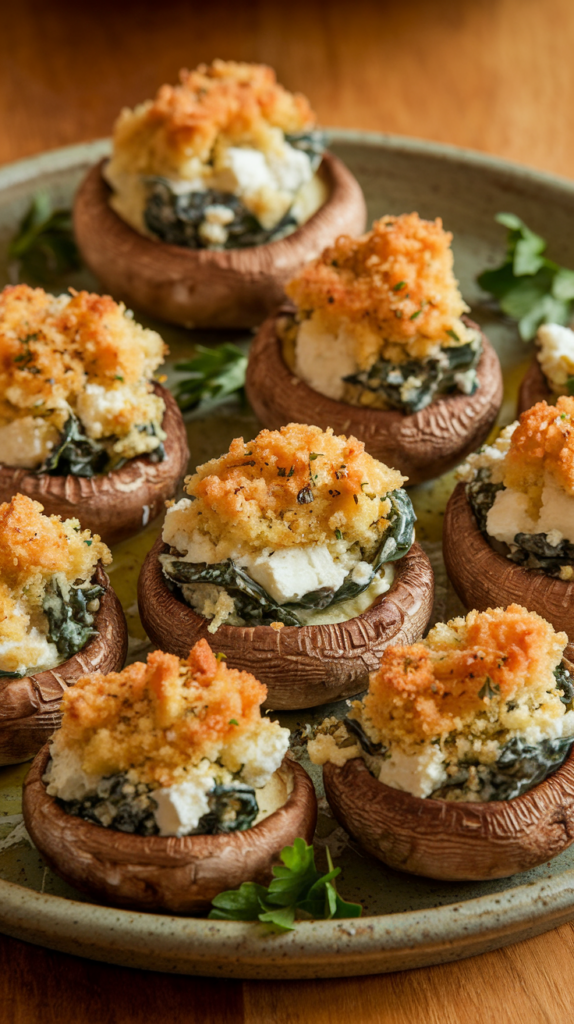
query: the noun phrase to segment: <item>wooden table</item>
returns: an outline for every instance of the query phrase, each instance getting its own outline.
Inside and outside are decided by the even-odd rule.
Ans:
[[[99,0],[98,5],[58,0],[19,0],[3,18],[0,36],[0,163],[51,148],[107,135],[120,106],[148,98],[162,81],[174,81],[178,68],[221,57],[268,62],[285,85],[308,94],[323,124],[402,133],[480,149],[567,176],[574,176],[574,59],[574,3],[570,0],[370,0],[253,0],[249,3],[183,0]],[[571,1020],[574,1007],[574,925],[567,925],[534,940],[457,964],[380,977],[299,983],[214,981],[145,973],[96,964],[0,937],[0,1018],[4,1024],[129,1024],[184,1024],[321,1024],[340,1022],[410,1024],[560,1024]]]

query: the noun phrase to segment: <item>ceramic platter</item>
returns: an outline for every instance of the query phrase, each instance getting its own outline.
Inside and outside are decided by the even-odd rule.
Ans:
[[[356,846],[332,818],[320,787],[320,770],[311,768],[321,802],[316,844],[318,863],[325,863],[325,846],[343,870],[339,887],[345,898],[362,902],[365,916],[351,921],[300,923],[291,934],[270,935],[259,925],[121,911],[93,904],[53,875],[29,841],[20,814],[21,784],[29,765],[0,769],[0,930],[12,936],[61,951],[128,966],[169,972],[240,978],[298,978],[351,976],[420,967],[474,955],[536,934],[574,918],[574,848],[529,873],[485,883],[447,883],[417,878],[387,869]],[[507,384],[500,423],[513,420],[517,386],[531,356],[511,324],[502,322],[485,304],[474,278],[479,270],[499,262],[504,250],[504,232],[493,220],[497,211],[512,210],[548,239],[552,258],[574,267],[574,184],[462,150],[393,137],[334,131],[331,146],[356,175],[367,197],[370,218],[415,210],[428,219],[440,216],[454,235],[455,270],[464,296],[500,354]],[[52,152],[0,169],[0,284],[11,279],[5,256],[7,243],[36,191],[47,191],[56,205],[70,207],[75,189],[89,166],[109,151],[107,141]],[[462,611],[447,581],[440,553],[441,517],[455,477],[451,474],[410,491],[419,517],[417,534],[431,557],[437,578],[436,621]],[[192,472],[194,466],[222,453],[234,436],[253,437],[259,428],[254,416],[235,402],[188,420]],[[139,621],[135,599],[138,570],[160,527],[153,523],[144,534],[115,548],[111,579],[124,605],[129,625],[131,661],[144,655],[149,646]],[[173,362],[192,354],[194,344],[228,340],[248,344],[249,336],[236,332],[191,332],[152,324],[162,332],[171,349],[168,377],[174,378]],[[325,716],[326,708],[279,716],[293,730]],[[96,283],[82,273],[65,283],[96,289]],[[344,714],[345,703],[328,707],[329,713]],[[293,751],[305,763],[303,746]]]

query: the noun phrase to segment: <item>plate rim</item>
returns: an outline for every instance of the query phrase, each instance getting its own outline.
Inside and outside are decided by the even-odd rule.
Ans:
[[[0,931],[25,941],[96,960],[168,972],[244,978],[334,977],[385,972],[460,959],[534,935],[574,918],[574,868],[563,873],[448,905],[367,917],[349,921],[299,922],[295,931],[284,935],[268,935],[259,925],[129,911],[43,893],[0,879]],[[574,181],[479,151],[413,137],[384,133],[328,128],[329,142],[364,146],[470,166],[574,195]],[[0,193],[43,177],[86,167],[111,151],[109,137],[49,150],[0,166]]]

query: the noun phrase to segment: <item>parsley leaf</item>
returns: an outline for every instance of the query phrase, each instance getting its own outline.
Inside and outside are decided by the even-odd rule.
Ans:
[[[247,355],[233,343],[225,343],[213,348],[197,345],[195,358],[176,364],[174,369],[190,374],[175,385],[174,394],[180,407],[184,411],[195,408],[200,405],[204,407],[212,407],[234,393],[238,393],[241,399],[245,400],[244,384],[247,365]]]
[[[361,917],[362,907],[344,900],[338,893],[333,880],[340,874],[341,868],[334,868],[329,851],[327,849],[328,872],[321,876],[315,865],[313,846],[307,845],[302,838],[296,838],[292,846],[284,847],[280,855],[282,864],[273,868],[273,878],[268,888],[249,882],[243,883],[238,889],[221,893],[213,899],[213,908],[208,916],[212,919],[221,920],[260,921],[274,930],[285,931],[294,929],[297,916],[308,916],[317,919]]]
[[[562,267],[545,257],[546,241],[534,232],[518,217],[511,213],[499,213],[495,219],[508,229],[506,260],[498,267],[484,272],[477,279],[480,286],[497,300],[502,312],[518,321],[518,327],[521,338],[526,341],[532,340],[542,323],[568,324],[572,318],[574,299],[574,272]]]
[[[82,265],[73,232],[71,211],[63,209],[53,210],[49,196],[45,193],[39,192],[34,197],[31,205],[20,224],[18,230],[8,244],[8,260],[15,265],[18,280],[22,274],[36,283],[49,284],[71,271],[78,270]]]
[[[479,698],[483,700],[487,698],[491,700],[500,693],[500,688],[499,684],[493,682],[490,676],[487,675],[485,681],[478,694]]]

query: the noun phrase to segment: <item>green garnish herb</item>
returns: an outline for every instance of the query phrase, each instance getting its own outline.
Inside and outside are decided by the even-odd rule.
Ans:
[[[33,283],[48,284],[70,272],[80,269],[82,264],[74,238],[71,211],[63,209],[52,209],[50,197],[46,193],[40,192],[34,196],[30,207],[20,223],[18,230],[9,243],[8,248],[8,260],[15,266],[17,281],[24,277],[30,279]]]
[[[195,358],[176,364],[175,370],[189,374],[175,384],[173,391],[180,408],[184,411],[193,409],[199,406],[203,408],[211,408],[233,394],[237,394],[245,402],[244,386],[247,363],[247,355],[235,345],[230,343],[224,343],[213,348],[197,345]]]
[[[405,287],[406,287],[407,282],[405,281],[401,281],[399,282],[393,286],[393,291],[399,291]]]
[[[235,719],[231,719],[228,724],[230,725],[237,726],[239,725],[238,721]]]
[[[458,342],[461,340],[454,330],[450,329],[448,329],[446,333],[455,341]]]
[[[340,529],[336,529],[335,532],[335,536],[337,540],[342,540],[342,533]]]
[[[120,375],[115,375],[114,380],[118,380],[119,381],[124,382],[124,377]]]
[[[213,899],[213,907],[208,918],[218,920],[259,921],[275,932],[293,930],[296,919],[330,920],[336,918],[359,918],[362,913],[361,905],[345,901],[337,892],[334,881],[341,871],[340,867],[334,868],[330,853],[327,848],[328,873],[321,875],[316,868],[313,847],[307,845],[302,838],[296,838],[292,846],[283,847],[280,856],[283,865],[273,867],[273,879],[268,888],[252,882],[245,882],[237,889],[221,893]]]
[[[422,308],[413,313],[409,318],[411,321],[416,319],[422,312]]]
[[[484,272],[477,279],[480,286],[497,300],[502,313],[518,321],[519,336],[525,341],[533,340],[540,325],[546,323],[569,324],[572,318],[574,298],[574,271],[562,267],[545,257],[546,241],[527,227],[521,219],[512,213],[498,213],[496,221],[508,229],[506,260],[498,267]]]
[[[317,453],[311,452],[309,456],[309,461],[313,461],[320,457],[324,457],[322,453]]]
[[[287,475],[287,478],[289,478],[293,476],[295,471],[293,466],[292,465]]]
[[[282,467],[279,467],[278,470],[278,476],[281,477],[285,477],[286,475],[286,469]]]
[[[483,700],[487,698],[491,700],[500,693],[500,686],[492,681],[488,674],[485,681],[478,694],[479,698]]]
[[[221,662],[222,660],[226,660],[227,656],[222,652],[220,652],[215,655],[216,659],[216,661]]]

